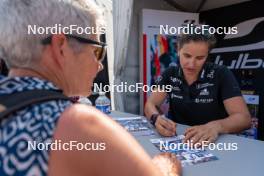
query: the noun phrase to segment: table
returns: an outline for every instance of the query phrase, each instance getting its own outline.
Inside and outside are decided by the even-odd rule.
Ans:
[[[227,134],[225,135],[221,135],[215,143],[237,143],[238,149],[234,151],[230,151],[210,150],[209,152],[212,153],[219,158],[219,160],[202,163],[194,165],[188,166],[183,167],[183,176],[237,176],[264,176],[264,142],[252,139]],[[137,140],[143,147],[148,154],[152,157],[160,152],[149,140],[153,138],[158,138],[161,136],[157,133],[153,136],[134,136]],[[113,111],[109,116],[116,117],[128,117],[139,116],[131,114]],[[177,134],[183,134],[184,130],[189,126],[177,124]]]

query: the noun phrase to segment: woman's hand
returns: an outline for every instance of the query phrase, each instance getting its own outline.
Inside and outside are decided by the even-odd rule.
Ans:
[[[159,169],[163,175],[164,176],[180,176],[182,172],[182,169],[180,161],[177,159],[175,154],[169,153],[161,153],[157,155],[152,159],[153,162]]]
[[[200,125],[191,127],[186,129],[185,133],[185,137],[184,142],[191,141],[193,145],[194,144],[199,143],[199,144],[208,143],[214,142],[217,138],[220,133],[221,129],[221,127],[219,123],[217,122],[210,122],[204,125]]]
[[[176,123],[171,120],[167,118],[163,115],[159,115],[157,118],[155,125],[158,132],[162,135],[168,137],[176,135]]]

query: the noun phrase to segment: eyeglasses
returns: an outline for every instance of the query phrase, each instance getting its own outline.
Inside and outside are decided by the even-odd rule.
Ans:
[[[102,42],[95,41],[90,39],[84,38],[78,36],[70,35],[65,35],[66,37],[73,38],[82,43],[95,45],[98,46],[94,51],[94,53],[96,57],[98,62],[102,62],[105,57],[106,52],[106,48],[107,44]],[[51,44],[52,38],[52,36],[50,36],[46,38],[41,41],[42,44],[45,45]]]

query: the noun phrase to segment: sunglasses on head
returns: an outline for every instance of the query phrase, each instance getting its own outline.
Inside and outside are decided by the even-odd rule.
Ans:
[[[82,43],[87,44],[96,45],[97,47],[94,51],[94,53],[97,59],[97,61],[102,62],[105,57],[106,51],[106,45],[107,47],[106,43],[100,42],[85,38],[77,36],[71,35],[65,35],[66,37],[73,38]],[[41,41],[42,44],[44,45],[51,44],[52,38],[52,36],[50,36],[46,38]]]

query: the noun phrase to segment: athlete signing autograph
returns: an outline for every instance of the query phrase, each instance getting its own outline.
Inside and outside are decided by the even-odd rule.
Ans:
[[[160,134],[164,136],[172,136],[176,134],[176,123],[184,124],[192,126],[185,131],[185,141],[191,140],[194,143],[200,143],[203,141],[214,142],[217,138],[219,134],[226,133],[236,133],[250,127],[250,115],[246,105],[241,95],[241,91],[237,82],[231,71],[224,66],[220,66],[207,61],[207,57],[215,42],[214,36],[207,34],[182,34],[177,38],[179,61],[179,66],[170,67],[164,71],[157,83],[159,85],[171,85],[173,89],[169,92],[153,91],[145,106],[145,114],[157,129]],[[168,118],[158,112],[158,108],[168,96],[169,98],[169,109]]]

